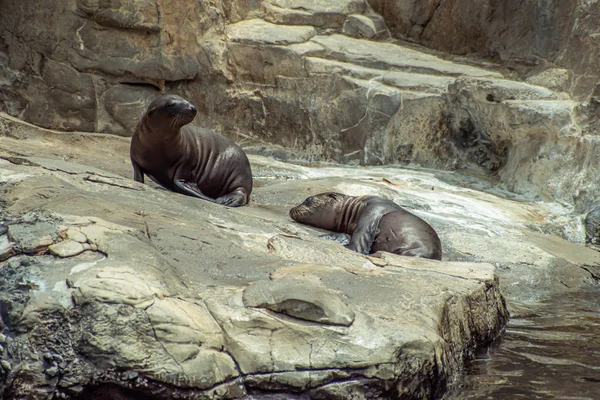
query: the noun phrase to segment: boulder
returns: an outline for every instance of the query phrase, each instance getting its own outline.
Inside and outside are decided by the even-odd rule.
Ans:
[[[492,264],[420,260],[384,255],[366,257],[319,238],[310,228],[291,222],[286,212],[292,202],[306,195],[305,185],[315,180],[298,179],[295,187],[285,180],[257,186],[253,205],[235,210],[132,181],[129,168],[121,168],[119,160],[127,157],[127,140],[104,137],[104,160],[87,156],[85,147],[47,146],[72,136],[20,125],[19,138],[0,136],[0,148],[19,149],[18,141],[46,135],[45,145],[28,143],[32,156],[1,158],[0,170],[3,225],[0,235],[1,248],[11,247],[0,267],[0,297],[3,339],[1,392],[5,397],[45,398],[49,396],[94,398],[101,393],[120,393],[124,396],[181,396],[221,399],[276,392],[301,396],[359,396],[366,391],[374,398],[439,396],[461,367],[465,351],[493,338],[503,327],[509,315]],[[306,178],[307,168],[286,166],[251,157],[259,181],[269,182],[269,173]],[[50,149],[73,152],[71,163],[52,155]],[[371,188],[350,180],[344,184]],[[86,157],[92,165],[78,164]]]

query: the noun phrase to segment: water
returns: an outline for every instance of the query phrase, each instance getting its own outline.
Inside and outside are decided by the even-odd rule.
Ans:
[[[490,346],[478,350],[471,361],[467,363],[462,374],[446,396],[444,400],[473,399],[546,399],[593,400],[600,399],[600,286],[581,287],[575,292],[558,295],[534,304],[509,303],[509,309],[514,309],[504,334]]]

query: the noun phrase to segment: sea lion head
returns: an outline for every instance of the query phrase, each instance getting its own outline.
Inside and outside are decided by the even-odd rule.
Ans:
[[[289,210],[289,216],[294,220],[301,223],[325,229],[332,230],[337,226],[342,215],[342,211],[345,201],[349,196],[339,193],[331,192],[327,192],[308,197],[301,204]]]
[[[180,96],[166,94],[168,95],[162,95],[154,100],[149,106],[146,112],[145,117],[149,119],[153,126],[158,126],[164,129],[174,129],[178,131],[181,127],[191,122],[195,117],[197,113],[197,108],[191,103]]]

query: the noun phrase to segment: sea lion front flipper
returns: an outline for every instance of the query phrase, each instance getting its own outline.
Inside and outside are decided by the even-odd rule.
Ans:
[[[175,179],[173,182],[175,186],[181,193],[196,197],[212,202],[216,202],[216,200],[209,197],[203,194],[199,188],[196,183],[191,182],[187,182],[182,179]]]
[[[131,162],[133,167],[134,173],[134,180],[141,183],[144,183],[144,174],[140,166],[132,159]]]
[[[352,236],[349,244],[344,247],[362,254],[368,255],[375,239],[376,234],[379,223],[383,215],[383,210],[379,207],[371,205],[366,207],[363,211],[352,234]]]
[[[339,243],[345,246],[349,244],[351,239],[351,236],[345,233],[331,233],[327,234],[324,234],[319,236],[319,237],[327,240],[331,240]]]

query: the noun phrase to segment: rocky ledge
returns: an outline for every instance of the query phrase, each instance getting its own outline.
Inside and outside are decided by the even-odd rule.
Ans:
[[[7,398],[97,398],[98,393],[113,393],[116,398],[241,398],[248,395],[259,400],[283,392],[287,398],[428,398],[441,395],[472,347],[495,338],[509,317],[492,264],[487,263],[435,261],[381,254],[363,256],[318,238],[316,230],[291,222],[286,211],[313,191],[343,183],[347,189],[362,187],[360,181],[302,179],[302,168],[251,157],[257,184],[251,206],[231,209],[134,182],[128,176],[127,139],[85,134],[66,135],[38,129],[5,116],[1,120],[0,194],[2,210],[0,237],[0,392]],[[374,184],[364,183],[364,188],[371,191]]]

